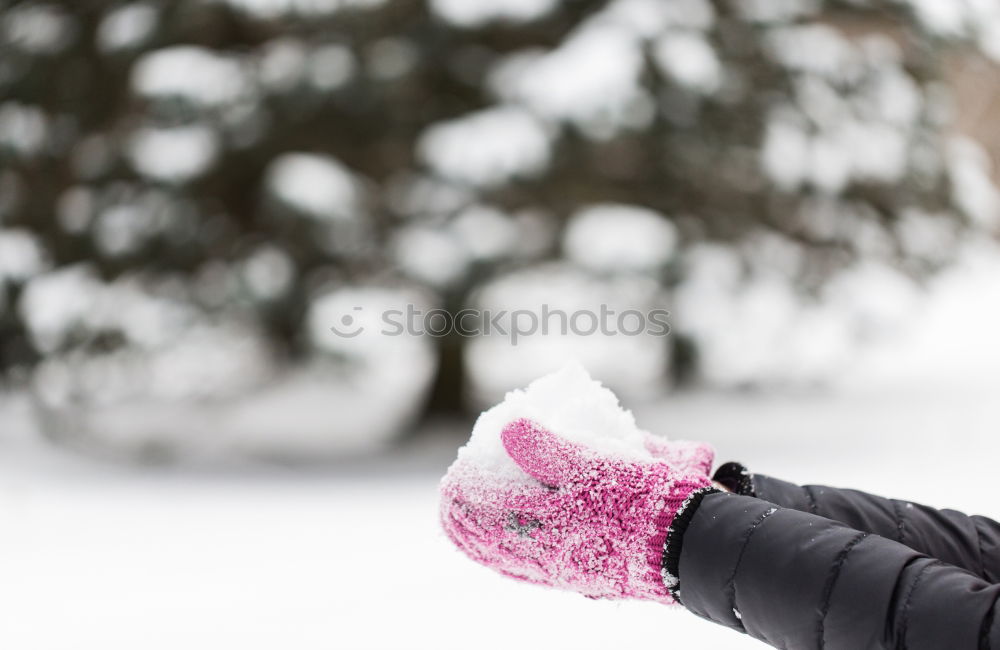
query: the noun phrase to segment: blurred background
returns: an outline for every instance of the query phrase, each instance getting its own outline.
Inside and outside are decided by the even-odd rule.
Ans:
[[[650,604],[597,602],[502,580],[453,551],[436,524],[436,486],[479,412],[510,391],[574,358],[619,394],[643,427],[670,437],[708,439],[728,459],[798,482],[827,482],[994,515],[1000,367],[1000,175],[1000,0],[140,0],[129,2],[0,0],[0,608],[0,646],[14,648],[334,648],[601,647],[667,640],[714,648],[763,646],[694,618]],[[541,333],[516,340],[496,334],[338,337],[331,329],[349,314],[374,315],[403,304],[454,316],[462,310],[669,310],[670,335]]]

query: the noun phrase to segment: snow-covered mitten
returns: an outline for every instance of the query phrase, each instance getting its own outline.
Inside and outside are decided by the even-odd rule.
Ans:
[[[446,534],[469,557],[504,574],[521,580],[572,590],[593,598],[637,598],[673,603],[669,588],[673,580],[662,568],[666,537],[676,514],[694,493],[712,489],[708,473],[713,457],[711,448],[701,443],[672,443],[649,437],[645,443],[653,458],[623,460],[565,439],[530,420],[519,419],[509,423],[501,432],[503,447],[524,474],[520,476],[492,473],[459,458],[442,481],[441,517]]]

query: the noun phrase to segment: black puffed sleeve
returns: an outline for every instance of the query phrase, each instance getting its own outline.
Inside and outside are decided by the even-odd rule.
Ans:
[[[912,650],[1000,648],[1000,631],[993,615],[1000,586],[885,537],[853,528],[836,521],[752,497],[723,493],[708,493],[688,513],[681,543],[668,539],[668,548],[680,549],[676,560],[679,602],[695,614],[743,632],[779,648],[843,650],[908,648]]]

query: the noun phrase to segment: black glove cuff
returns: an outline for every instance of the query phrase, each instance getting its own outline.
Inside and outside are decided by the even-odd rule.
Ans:
[[[729,491],[739,495],[756,497],[756,488],[753,476],[745,466],[737,462],[727,462],[718,468],[713,477],[713,480],[722,485]]]

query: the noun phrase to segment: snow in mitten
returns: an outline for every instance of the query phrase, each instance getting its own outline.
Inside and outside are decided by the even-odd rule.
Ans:
[[[441,519],[448,537],[469,557],[504,574],[521,580],[572,590],[594,598],[637,598],[673,603],[668,587],[671,578],[662,571],[664,545],[673,517],[692,494],[712,484],[707,472],[713,457],[709,447],[693,443],[681,443],[673,448],[669,442],[643,437],[647,458],[624,458],[572,442],[529,419],[520,418],[505,425],[500,436],[506,452],[522,473],[494,472],[460,456],[441,483]]]

